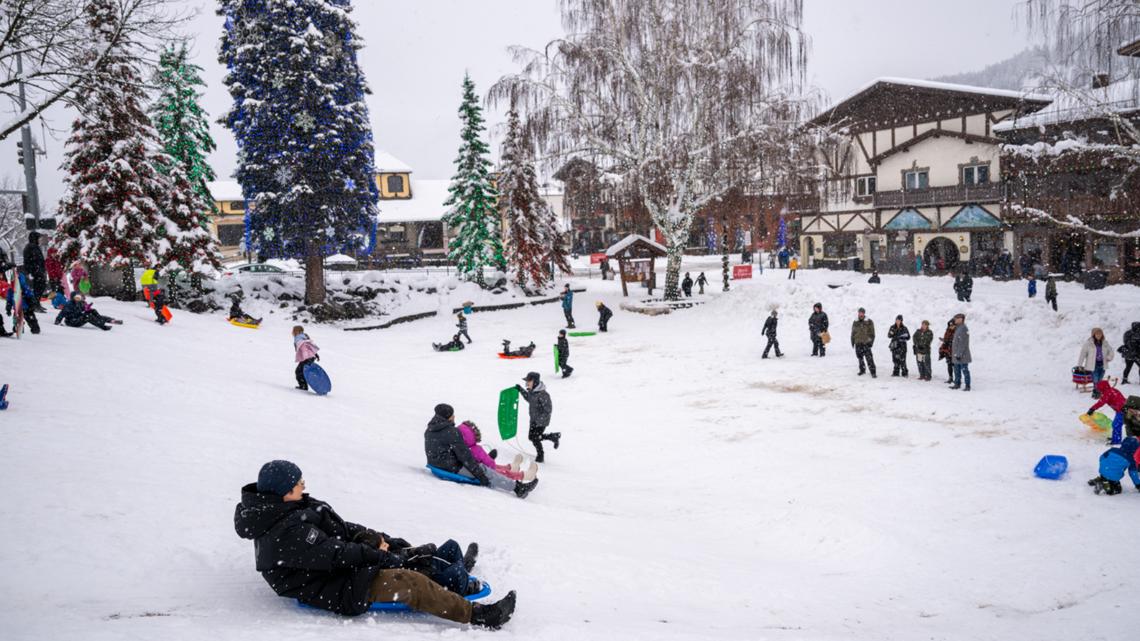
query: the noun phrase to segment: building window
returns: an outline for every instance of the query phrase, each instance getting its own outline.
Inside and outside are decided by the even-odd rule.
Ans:
[[[927,189],[929,186],[927,170],[914,170],[904,172],[904,178],[905,190],[910,191],[923,189]]]
[[[229,201],[228,205],[231,211],[245,211],[246,207],[245,202],[246,201],[241,200],[237,201]]]
[[[420,249],[442,249],[444,244],[442,224],[437,222],[426,222],[420,229],[418,245]]]
[[[1095,266],[1104,267],[1116,267],[1119,263],[1119,248],[1115,242],[1099,242],[1094,245],[1093,260]]]
[[[217,227],[218,239],[219,244],[224,247],[232,247],[240,245],[243,241],[245,228],[245,224],[232,224],[230,225],[220,225]]]
[[[403,175],[397,175],[393,174],[386,177],[387,187],[387,191],[391,194],[403,194],[405,187],[405,183]]]
[[[969,186],[985,184],[989,183],[989,165],[968,165],[962,167],[962,184]]]
[[[876,191],[876,177],[872,176],[866,176],[857,178],[856,189],[856,195],[861,197],[873,195]]]

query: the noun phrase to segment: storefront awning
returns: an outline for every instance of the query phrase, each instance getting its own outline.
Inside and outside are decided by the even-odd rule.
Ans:
[[[884,229],[892,231],[899,230],[932,230],[933,228],[931,221],[924,217],[915,208],[907,208],[902,210],[884,226]]]
[[[1001,224],[999,220],[985,209],[977,205],[968,205],[959,210],[944,226],[945,229],[980,228],[998,228]]]

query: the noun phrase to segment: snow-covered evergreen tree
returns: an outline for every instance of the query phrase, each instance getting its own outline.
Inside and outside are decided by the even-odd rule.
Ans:
[[[497,183],[499,191],[498,201],[505,223],[505,254],[515,281],[521,288],[540,290],[548,281],[545,261],[547,252],[545,247],[544,226],[549,208],[539,195],[534,167],[527,144],[524,140],[517,111],[512,108],[508,114],[507,132],[501,155],[501,167]]]
[[[220,0],[219,12],[226,20],[218,57],[230,70],[224,81],[235,103],[222,122],[233,131],[240,148],[236,176],[247,202],[246,245],[261,256],[303,258],[306,263],[306,304],[324,302],[323,258],[336,252],[371,251],[375,238],[378,193],[374,175],[374,149],[365,95],[369,91],[357,62],[357,51],[362,45],[350,16],[350,0]]]
[[[214,200],[207,187],[208,182],[215,180],[215,174],[206,157],[217,147],[209,131],[207,115],[199,103],[202,94],[198,88],[206,86],[200,76],[202,68],[189,62],[189,54],[186,42],[169,45],[161,52],[155,78],[158,94],[150,109],[151,117],[162,141],[164,150],[180,165],[194,192],[202,202],[199,212],[201,225],[206,227],[210,215],[214,213]]]
[[[465,75],[463,83],[463,98],[459,113],[462,124],[461,145],[455,162],[456,170],[449,187],[449,198],[444,204],[450,208],[444,218],[444,223],[457,232],[449,247],[449,258],[455,261],[457,270],[467,278],[484,286],[484,267],[505,267],[497,205],[497,192],[491,180],[488,145],[481,138],[485,128],[481,108],[475,92],[475,86],[469,75]]]
[[[63,164],[67,189],[59,205],[57,230],[52,241],[65,265],[77,259],[111,267],[147,266],[161,269],[185,269],[208,271],[212,265],[209,233],[200,226],[187,204],[171,199],[172,182],[186,181],[180,170],[161,149],[157,133],[143,109],[142,78],[129,40],[107,52],[104,71],[83,84],[75,97],[81,113],[73,123]],[[116,0],[89,0],[86,6],[93,52],[105,47],[117,37]],[[163,167],[171,167],[169,177],[159,170]]]

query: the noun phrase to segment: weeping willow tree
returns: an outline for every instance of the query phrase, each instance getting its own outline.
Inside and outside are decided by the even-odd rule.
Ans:
[[[608,174],[610,181],[642,203],[665,239],[668,252],[665,298],[679,298],[678,277],[694,214],[730,191],[754,183],[761,164],[771,169],[763,181],[772,184],[786,165],[775,161],[801,145],[797,126],[809,104],[801,91],[809,47],[802,29],[802,0],[561,0],[560,7],[566,35],[539,51],[518,47],[511,48],[521,71],[501,78],[488,95],[492,104],[509,102],[514,95],[527,120],[527,130],[540,144],[546,160],[552,165],[576,156],[585,157]]]

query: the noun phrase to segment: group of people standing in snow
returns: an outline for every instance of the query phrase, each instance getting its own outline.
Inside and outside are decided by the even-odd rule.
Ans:
[[[32,334],[40,334],[41,328],[37,315],[48,311],[43,304],[46,299],[59,311],[53,324],[77,328],[89,324],[105,331],[120,322],[99,313],[87,300],[85,294],[88,274],[83,262],[76,261],[68,271],[60,260],[58,252],[54,247],[45,253],[41,245],[44,239],[38,232],[30,232],[22,254],[23,264],[18,266],[10,263],[5,256],[0,255],[0,298],[5,299],[5,314],[12,318],[12,331],[8,330],[0,317],[0,337],[13,336],[20,318]],[[20,302],[16,301],[17,288],[20,293]]]
[[[1099,457],[1099,475],[1087,482],[1097,494],[1115,495],[1122,492],[1121,482],[1126,472],[1139,492],[1140,489],[1140,395],[1125,396],[1106,374],[1115,353],[1120,353],[1125,362],[1121,384],[1129,384],[1128,378],[1133,366],[1140,364],[1140,322],[1133,322],[1124,335],[1121,345],[1114,350],[1101,328],[1093,328],[1088,339],[1082,344],[1074,371],[1080,369],[1092,373],[1093,388],[1092,397],[1097,401],[1085,412],[1090,417],[1106,405],[1114,411],[1108,442],[1112,447]]]

